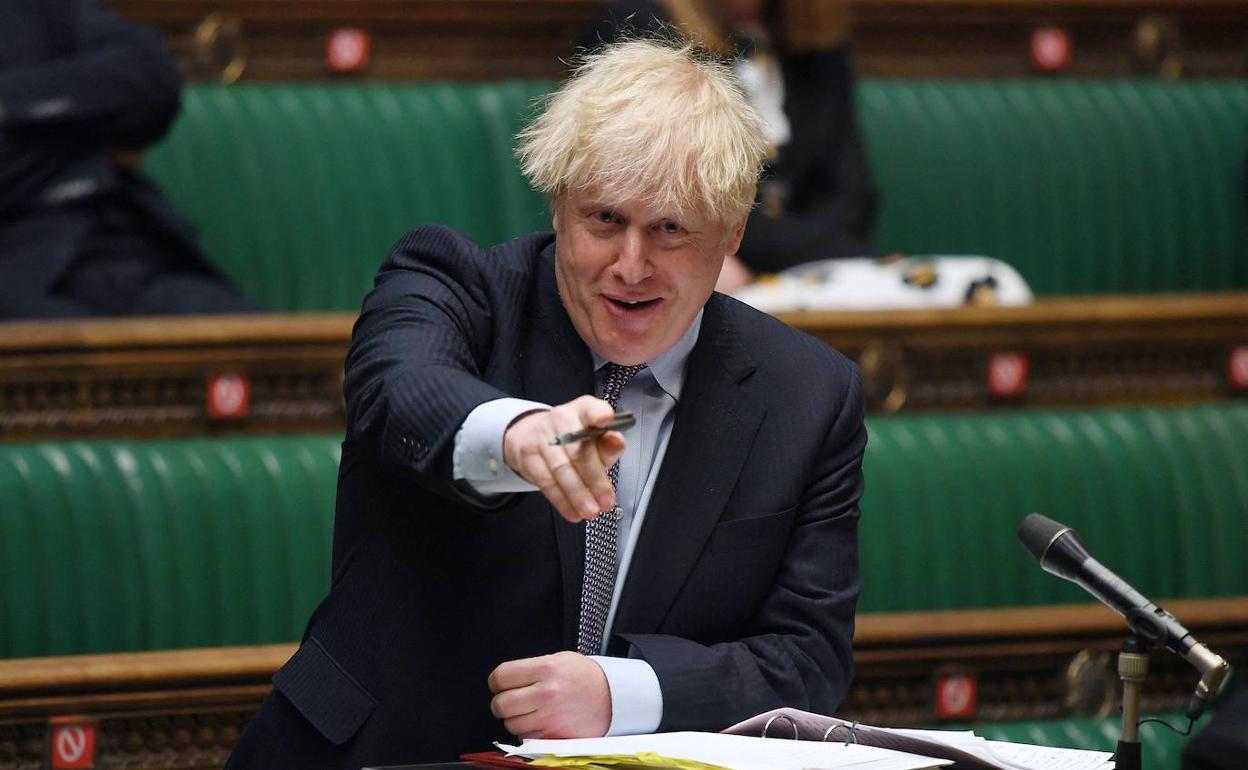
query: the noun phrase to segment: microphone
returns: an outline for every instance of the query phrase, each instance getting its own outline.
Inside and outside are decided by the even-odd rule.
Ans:
[[[1017,532],[1020,540],[1045,571],[1075,583],[1124,617],[1133,632],[1151,646],[1164,646],[1192,664],[1202,675],[1186,711],[1188,718],[1195,720],[1222,688],[1230,671],[1229,663],[1202,644],[1168,612],[1147,599],[1121,578],[1092,557],[1073,529],[1037,513],[1032,513],[1024,518]]]

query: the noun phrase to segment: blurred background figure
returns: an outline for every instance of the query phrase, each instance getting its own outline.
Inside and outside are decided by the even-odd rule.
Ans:
[[[767,136],[774,148],[763,176],[758,204],[749,221],[738,257],[726,260],[717,290],[731,292],[751,281],[757,274],[777,272],[796,265],[822,259],[876,255],[871,236],[879,203],[853,109],[853,76],[846,44],[847,25],[845,0],[616,0],[587,29],[579,43],[586,49],[632,34],[664,34],[671,29],[702,42],[715,53],[736,59],[736,68],[749,97],[765,121]]]
[[[204,260],[189,223],[172,210],[155,186],[138,172],[144,150],[165,135],[179,108],[181,79],[161,40],[153,33],[115,17],[89,0],[4,0],[0,16],[0,319],[259,311],[258,307],[228,285]]]

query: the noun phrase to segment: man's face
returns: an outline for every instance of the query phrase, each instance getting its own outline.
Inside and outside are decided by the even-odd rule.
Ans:
[[[556,235],[556,273],[560,296],[579,335],[593,351],[616,364],[631,365],[650,361],[671,347],[683,335],[712,292],[725,256],[737,251],[746,221],[728,226],[702,215],[682,216],[633,201],[607,201],[590,191],[569,193],[556,201],[554,220]]]

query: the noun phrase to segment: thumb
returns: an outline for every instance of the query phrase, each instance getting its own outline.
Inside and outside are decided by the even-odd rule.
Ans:
[[[615,416],[615,409],[604,400],[590,396],[586,396],[581,399],[578,405],[578,418],[583,426],[603,426]]]

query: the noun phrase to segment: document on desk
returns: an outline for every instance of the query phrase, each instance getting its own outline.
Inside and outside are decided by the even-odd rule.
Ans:
[[[520,746],[497,745],[510,756],[520,756],[533,760],[532,764],[544,767],[697,770],[914,770],[926,770],[951,765],[951,761],[860,745],[790,740],[695,732],[676,732],[588,739],[527,740]]]
[[[768,735],[808,742],[843,741],[952,760],[954,770],[1113,770],[1112,753],[1076,749],[1056,748],[986,740],[969,731],[930,730],[878,727],[790,708],[781,708],[761,714],[729,728],[724,732],[739,735]]]

